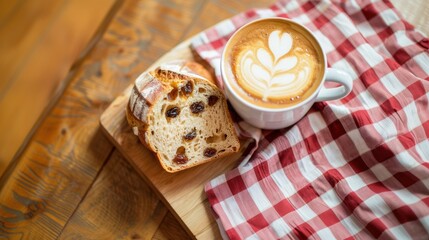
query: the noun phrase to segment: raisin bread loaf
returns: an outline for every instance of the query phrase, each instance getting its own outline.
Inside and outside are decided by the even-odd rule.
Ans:
[[[224,95],[210,80],[210,74],[202,66],[194,62],[179,61],[162,65],[153,71],[143,73],[136,80],[126,110],[127,119],[135,134],[139,137],[140,141],[156,154],[163,168],[169,172],[174,172],[192,167],[230,154],[239,150],[240,144],[231,120]]]

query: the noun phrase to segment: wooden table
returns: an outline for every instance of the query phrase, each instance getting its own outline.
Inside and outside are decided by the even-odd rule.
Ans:
[[[178,222],[148,186],[102,133],[99,126],[99,118],[112,101],[144,70],[179,43],[220,21],[252,7],[264,7],[274,1],[252,1],[200,0],[179,1],[155,0],[132,0],[126,1],[112,0],[110,1],[75,2],[49,1],[50,12],[34,11],[43,16],[46,28],[53,32],[52,36],[39,25],[41,21],[35,23],[26,36],[24,44],[12,51],[0,43],[0,50],[5,50],[0,62],[2,73],[15,68],[0,85],[0,105],[2,110],[0,130],[17,137],[13,139],[5,137],[0,139],[1,146],[10,145],[11,149],[0,153],[0,209],[0,237],[58,239],[186,239],[190,238]],[[397,0],[395,4],[408,20],[424,32],[429,33],[429,7],[424,0],[412,2]],[[18,21],[12,11],[25,12],[27,1],[23,3],[4,7],[0,3],[0,20]],[[27,105],[33,100],[36,106],[23,118],[7,116],[9,127],[5,122],[4,109],[14,112]],[[60,40],[54,33],[72,24],[75,35],[66,34]],[[51,78],[46,84],[37,84],[37,78]],[[79,26],[68,18],[80,15]],[[0,33],[5,33],[7,24],[0,21]],[[28,96],[28,86],[40,95]],[[21,27],[29,27],[27,22],[21,22]],[[48,54],[55,47],[62,50]],[[21,39],[19,32],[11,36]],[[12,80],[22,83],[13,85]],[[16,150],[21,146],[16,155],[12,157]],[[17,60],[18,53],[23,58]],[[45,63],[46,57],[52,60]],[[17,104],[12,106],[11,101]]]

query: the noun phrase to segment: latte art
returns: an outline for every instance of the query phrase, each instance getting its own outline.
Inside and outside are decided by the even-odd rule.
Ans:
[[[290,34],[275,30],[269,34],[268,43],[268,48],[263,46],[254,50],[248,50],[240,57],[240,73],[237,74],[244,76],[240,79],[244,82],[242,86],[253,95],[260,97],[266,102],[268,98],[277,99],[282,98],[286,95],[293,95],[301,90],[305,90],[312,81],[309,77],[312,73],[312,69],[311,62],[306,58],[311,58],[311,55],[299,54],[300,58],[295,55],[288,55],[291,51],[293,44],[293,39]],[[298,53],[303,50],[299,48],[294,50]]]
[[[245,35],[243,34],[241,38],[234,46],[231,53],[231,67],[235,80],[239,87],[238,91],[244,92],[245,98],[253,98],[249,100],[261,103],[258,105],[275,105],[274,107],[293,104],[300,101],[311,94],[320,81],[322,70],[321,52],[316,50],[309,37],[290,26],[284,24],[277,26],[275,23],[270,26],[257,26]]]

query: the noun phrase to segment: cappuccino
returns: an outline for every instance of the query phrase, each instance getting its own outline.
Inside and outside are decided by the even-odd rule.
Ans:
[[[233,38],[226,51],[230,53],[227,60],[231,76],[226,79],[237,94],[246,101],[257,106],[268,108],[283,108],[293,106],[303,101],[312,95],[320,85],[324,75],[324,55],[315,38],[304,28],[294,23],[273,19],[257,21],[240,30]]]

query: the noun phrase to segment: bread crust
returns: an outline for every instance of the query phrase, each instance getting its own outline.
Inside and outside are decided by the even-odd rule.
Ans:
[[[128,123],[133,129],[134,134],[138,136],[141,142],[149,149],[155,153],[162,167],[169,172],[176,172],[185,169],[223,157],[231,154],[234,152],[225,152],[217,154],[215,156],[202,159],[199,161],[181,166],[177,169],[172,169],[162,161],[162,154],[151,142],[147,130],[150,118],[153,117],[153,105],[158,101],[162,100],[173,89],[172,85],[183,83],[183,81],[192,81],[196,84],[207,84],[217,89],[213,79],[209,72],[202,66],[196,62],[188,61],[176,61],[164,64],[152,71],[146,72],[140,75],[136,80],[131,92],[130,98],[126,108],[126,115]],[[232,119],[228,111],[228,107],[223,93],[219,91],[220,95],[222,96],[220,100],[223,104],[222,108],[227,111],[226,115],[228,119],[227,122],[232,125]],[[238,146],[236,150],[237,152],[240,144],[235,131],[232,131],[234,141]]]

